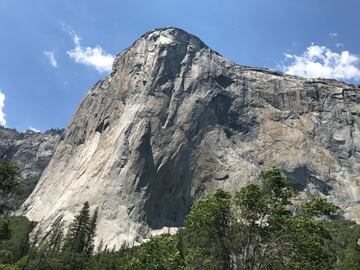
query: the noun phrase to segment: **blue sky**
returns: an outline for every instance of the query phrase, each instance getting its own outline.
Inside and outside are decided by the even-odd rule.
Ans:
[[[105,77],[108,72],[113,57],[129,46],[144,33],[154,28],[168,26],[179,27],[199,37],[209,46],[224,56],[242,65],[259,66],[282,70],[288,73],[312,77],[329,77],[360,84],[360,23],[359,19],[360,1],[356,0],[212,0],[203,1],[185,0],[141,0],[104,0],[100,1],[70,0],[0,0],[0,124],[23,131],[31,127],[43,131],[48,129],[65,127],[83,97],[96,81]]]

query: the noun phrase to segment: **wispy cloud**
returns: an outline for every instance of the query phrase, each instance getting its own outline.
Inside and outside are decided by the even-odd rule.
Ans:
[[[283,65],[282,69],[286,74],[297,75],[305,77],[313,77],[331,78],[341,80],[348,80],[360,81],[360,56],[353,54],[348,51],[334,52],[330,49],[324,46],[320,46],[312,44],[306,50],[305,52],[300,55],[290,54],[285,54],[285,60],[288,64]]]
[[[103,73],[107,73],[111,71],[113,62],[114,60],[114,56],[108,53],[104,50],[98,45],[94,47],[83,47],[81,44],[81,38],[74,31],[63,25],[63,29],[72,37],[74,44],[75,48],[67,51],[67,53],[76,63],[80,63],[95,68],[98,72]]]
[[[43,51],[44,55],[48,58],[49,62],[51,65],[52,66],[55,68],[57,68],[58,65],[57,62],[55,55],[53,51]]]
[[[30,126],[29,126],[28,130],[32,131],[33,132],[40,133],[41,131],[37,129]]]
[[[336,43],[335,45],[337,48],[342,47],[344,47],[344,43]]]
[[[4,113],[5,99],[5,95],[0,89],[0,125],[5,126],[6,126],[6,114]]]
[[[327,35],[331,38],[336,38],[338,35],[338,33],[334,32],[332,33],[330,33]]]

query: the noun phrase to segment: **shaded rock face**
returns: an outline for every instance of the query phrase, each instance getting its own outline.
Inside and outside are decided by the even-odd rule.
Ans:
[[[349,218],[360,219],[359,197],[360,121],[360,88],[331,80],[311,79],[289,76],[263,69],[240,66],[231,62],[209,48],[197,38],[179,29],[165,28],[155,30],[144,35],[129,48],[116,57],[111,75],[96,84],[87,94],[67,127],[51,161],[33,192],[24,204],[22,210],[30,219],[40,221],[43,228],[48,228],[58,215],[62,215],[69,221],[87,199],[93,209],[99,206],[97,241],[102,240],[109,245],[118,245],[123,241],[139,241],[150,232],[165,227],[178,227],[183,225],[184,217],[193,201],[221,188],[234,192],[251,181],[255,181],[260,170],[278,165],[285,174],[293,178],[295,187],[302,191],[302,196],[324,195],[344,209]]]
[[[43,133],[30,131],[23,132],[19,132],[14,129],[0,127],[0,152],[1,158],[14,163],[19,167],[21,174],[21,179],[24,184],[24,190],[17,200],[23,201],[31,192],[33,188],[34,188],[42,173],[48,164],[54,152],[56,145],[60,139],[63,130],[57,129],[50,130]]]
[[[21,177],[25,180],[31,178],[40,177],[42,173],[48,164],[52,156],[56,146],[60,139],[63,129],[53,129],[43,133],[30,131],[23,132],[19,132],[14,129],[0,127],[0,154],[2,158],[10,162],[14,162],[19,168],[21,172]]]

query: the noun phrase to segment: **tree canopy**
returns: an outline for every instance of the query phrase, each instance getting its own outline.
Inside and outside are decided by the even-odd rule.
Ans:
[[[125,243],[119,249],[109,248],[101,242],[95,249],[94,240],[96,233],[98,213],[96,208],[91,215],[90,206],[86,201],[66,231],[61,215],[55,222],[51,230],[44,235],[40,232],[35,235],[31,248],[28,239],[29,227],[20,234],[12,219],[8,219],[8,224],[4,226],[3,234],[0,233],[0,269],[38,269],[74,269],[79,270],[112,269],[130,270],[147,269],[151,270],[200,269],[229,270],[233,269],[256,270],[273,270],[292,269],[311,270],[315,269],[354,270],[360,269],[360,226],[341,217],[338,207],[330,203],[322,196],[293,206],[293,200],[297,194],[291,187],[290,182],[277,168],[260,173],[258,184],[248,184],[232,194],[220,189],[213,194],[195,202],[186,217],[185,226],[175,235],[164,235],[151,237],[138,246],[130,246]],[[28,236],[15,249],[6,248],[15,242],[15,235]],[[16,234],[6,233],[10,227]]]

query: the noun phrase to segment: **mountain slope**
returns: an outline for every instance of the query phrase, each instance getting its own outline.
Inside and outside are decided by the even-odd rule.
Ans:
[[[63,130],[57,130],[55,129],[47,131],[43,133],[30,131],[23,132],[19,132],[14,129],[0,127],[0,152],[1,158],[14,163],[19,167],[21,174],[21,179],[23,183],[23,192],[17,195],[16,199],[20,205],[32,191],[40,177],[43,171],[47,166],[53,154],[56,145],[60,139]],[[9,194],[1,194],[7,196]]]
[[[255,179],[260,170],[276,165],[295,180],[294,184],[302,193],[302,197],[322,194],[344,208],[349,218],[360,219],[359,204],[359,150],[360,134],[359,130],[360,100],[359,88],[332,80],[311,79],[289,76],[263,69],[246,67],[234,64],[209,48],[197,38],[179,29],[173,28],[161,28],[145,34],[130,47],[116,57],[111,75],[96,84],[88,93],[70,121],[50,163],[32,194],[23,205],[22,211],[30,219],[40,221],[43,228],[48,228],[58,215],[64,215],[66,220],[70,220],[87,199],[92,208],[99,207],[99,217],[97,241],[101,239],[110,246],[126,241],[139,241],[150,232],[161,228],[182,226],[185,215],[193,201],[221,187],[233,191]]]

